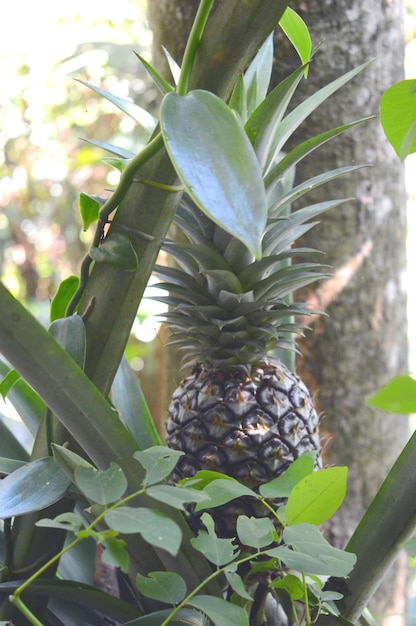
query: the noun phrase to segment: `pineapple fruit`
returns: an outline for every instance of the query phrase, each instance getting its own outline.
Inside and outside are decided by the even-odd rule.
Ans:
[[[262,256],[258,260],[242,241],[213,221],[185,194],[174,221],[183,241],[166,241],[163,248],[175,259],[176,267],[156,266],[161,288],[168,293],[157,298],[170,305],[165,317],[171,332],[170,342],[178,348],[188,374],[175,391],[168,411],[166,444],[184,453],[172,475],[174,481],[193,476],[199,469],[213,470],[230,475],[256,491],[260,485],[280,475],[305,451],[320,451],[319,418],[308,390],[302,381],[281,361],[284,350],[296,350],[294,337],[304,329],[296,321],[311,312],[306,304],[293,301],[294,291],[311,283],[327,273],[324,267],[308,260],[315,250],[292,247],[295,241],[316,224],[315,217],[344,201],[336,200],[292,208],[311,189],[354,169],[349,167],[322,173],[310,180],[294,184],[294,167],[298,161],[332,137],[347,129],[351,124],[334,129],[297,146],[287,153],[283,152],[286,141],[314,108],[357,73],[359,68],[335,81],[286,115],[286,108],[305,69],[300,68],[263,100],[247,106],[251,85],[239,86],[240,98],[231,98],[230,105],[237,109],[254,148],[263,174],[268,210],[267,221],[261,239]],[[235,536],[236,517],[240,514],[266,516],[255,499],[241,498],[212,511],[218,535]],[[273,115],[270,111],[273,102],[277,109]]]

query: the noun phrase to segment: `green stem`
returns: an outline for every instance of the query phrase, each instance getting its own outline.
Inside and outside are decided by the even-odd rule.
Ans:
[[[19,587],[16,590],[13,597],[18,599],[24,591],[31,584],[45,571],[61,558],[61,557],[72,549],[86,537],[85,533],[94,529],[94,527],[104,520],[105,516],[109,512],[118,508],[133,499],[145,493],[145,489],[140,489],[140,490],[123,498],[104,510],[83,532],[83,536],[77,537],[69,544],[40,568]]]
[[[33,626],[44,626],[44,624],[36,618],[36,617],[29,609],[21,599],[21,598],[15,595],[9,597],[11,603],[15,605],[16,607]]]
[[[181,70],[177,86],[177,90],[178,95],[185,95],[187,92],[190,78],[197,50],[199,46],[214,0],[201,0],[186,46],[182,62]]]
[[[305,575],[302,571],[301,577],[302,575],[302,581],[304,593],[305,601],[305,620],[306,626],[310,626],[311,622],[310,610],[309,608],[308,593],[306,579]]]

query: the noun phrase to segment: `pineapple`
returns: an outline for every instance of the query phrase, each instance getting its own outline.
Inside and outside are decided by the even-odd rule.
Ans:
[[[258,260],[244,243],[225,230],[197,207],[186,194],[176,214],[176,225],[185,241],[166,241],[163,248],[176,260],[176,267],[156,266],[156,271],[162,282],[158,286],[169,294],[160,298],[171,307],[165,317],[171,332],[171,343],[179,349],[188,374],[175,391],[168,411],[166,444],[184,453],[172,475],[174,481],[193,476],[199,469],[213,470],[230,475],[256,491],[261,485],[282,474],[299,456],[308,451],[320,451],[319,418],[308,389],[281,359],[286,350],[296,350],[294,339],[304,328],[295,322],[311,312],[306,304],[293,301],[293,292],[326,275],[323,266],[308,259],[315,250],[292,247],[297,239],[315,225],[314,219],[323,212],[338,205],[342,200],[322,202],[293,210],[291,206],[311,189],[353,169],[348,167],[321,174],[310,180],[293,185],[295,164],[314,149],[353,124],[334,129],[299,145],[286,154],[281,150],[290,135],[316,106],[358,72],[360,68],[335,81],[285,116],[286,107],[303,73],[301,68],[267,96],[276,106],[276,115],[270,114],[270,106],[262,108],[261,101],[248,114],[246,103],[238,110],[254,147],[263,174],[269,217],[261,237],[263,255]],[[219,536],[234,536],[236,517],[241,513],[258,516],[267,515],[253,498],[242,498],[212,512]]]

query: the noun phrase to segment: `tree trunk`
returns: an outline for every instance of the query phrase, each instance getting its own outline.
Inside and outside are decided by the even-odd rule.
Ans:
[[[298,363],[298,372],[315,395],[318,410],[322,412],[322,429],[325,441],[324,457],[327,464],[349,465],[349,488],[345,503],[327,528],[328,537],[335,546],[344,546],[407,439],[409,427],[405,418],[382,414],[366,406],[366,399],[396,374],[407,371],[406,295],[404,286],[406,225],[403,168],[385,139],[378,118],[360,126],[328,144],[298,166],[297,179],[301,181],[326,170],[351,164],[368,163],[372,165],[321,189],[308,196],[309,202],[338,197],[355,198],[321,219],[321,225],[309,233],[302,244],[325,251],[325,262],[334,268],[334,276],[303,295],[317,308],[325,311],[329,316],[311,319],[313,330],[299,345],[303,356]],[[356,0],[311,0],[305,4],[301,0],[292,4],[304,19],[311,33],[313,45],[323,42],[311,64],[308,78],[297,93],[298,100],[351,69],[370,59],[376,59],[357,78],[336,94],[305,123],[296,139],[304,139],[335,126],[377,113],[382,92],[403,76],[404,44],[402,30],[402,0],[370,0],[364,4]],[[162,67],[159,54],[161,42],[179,62],[197,3],[193,0],[153,0],[149,4],[153,24],[156,62]],[[277,82],[298,65],[299,61],[287,41],[277,33],[273,81]],[[388,586],[377,597],[371,608],[378,614],[385,612],[397,595],[394,577],[389,577]]]
[[[298,362],[298,372],[315,395],[318,410],[322,412],[322,430],[325,442],[325,463],[349,466],[349,486],[346,501],[327,527],[328,537],[335,546],[344,546],[408,438],[408,423],[404,417],[387,415],[369,408],[365,400],[395,375],[407,371],[406,293],[404,284],[406,227],[403,167],[387,142],[378,118],[358,127],[323,147],[316,156],[299,165],[297,173],[298,180],[304,180],[321,171],[350,164],[369,163],[373,166],[338,180],[335,185],[317,190],[312,200],[318,202],[327,197],[356,198],[322,218],[320,225],[305,236],[304,245],[324,250],[326,262],[335,269],[334,276],[303,295],[329,316],[312,319],[313,330],[299,346],[303,356]],[[375,0],[363,4],[355,0],[330,2],[311,0],[296,7],[310,30],[313,43],[324,42],[311,63],[308,79],[296,95],[301,98],[369,59],[375,59],[356,79],[334,95],[303,127],[304,138],[355,119],[378,113],[380,98],[384,90],[403,77],[404,42],[402,28],[402,1],[387,2]],[[371,605],[377,615],[394,608],[396,574],[392,574]],[[286,42],[278,34],[274,82],[299,64],[294,54],[288,59]]]

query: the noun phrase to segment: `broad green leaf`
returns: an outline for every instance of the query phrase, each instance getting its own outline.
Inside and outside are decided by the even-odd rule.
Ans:
[[[53,457],[46,457],[27,464],[15,471],[0,482],[0,519],[9,518],[41,510],[53,504],[62,498],[66,492],[70,484],[69,480],[56,463]]]
[[[225,569],[224,572],[228,583],[236,594],[237,594],[242,598],[251,602],[253,601],[253,597],[247,592],[245,585],[241,577],[235,569]]]
[[[99,247],[92,247],[89,252],[91,258],[97,263],[102,263],[126,271],[135,271],[138,266],[138,259],[135,251],[128,237],[121,233],[115,233],[108,236]]]
[[[275,538],[276,532],[272,522],[268,517],[262,518],[248,517],[244,515],[240,515],[237,519],[237,534],[242,544],[244,545],[253,547],[259,550],[264,547],[271,544]]]
[[[196,537],[191,538],[191,542],[194,549],[202,553],[207,559],[218,567],[227,564],[235,558],[236,548],[231,539],[221,538],[217,537],[216,534],[200,531]]]
[[[122,470],[117,464],[113,462],[108,470],[102,471],[92,468],[88,468],[84,466],[80,466],[75,469],[75,480],[77,485],[86,496],[89,499],[96,503],[103,505],[111,504],[121,498],[125,492],[127,487],[127,480]]]
[[[197,504],[195,508],[196,512],[206,509],[220,506],[238,497],[247,496],[258,498],[258,494],[253,491],[244,485],[235,480],[230,480],[221,478],[208,483],[204,488],[204,492],[211,498],[208,501]]]
[[[79,531],[83,524],[83,520],[79,515],[72,512],[68,512],[59,515],[53,519],[47,518],[43,518],[36,522],[36,526],[40,527],[44,527],[60,529],[68,531],[75,533]]]
[[[80,82],[99,95],[105,98],[138,123],[150,133],[152,133],[156,125],[156,119],[146,110],[132,102],[118,97],[87,82],[77,79]]]
[[[9,391],[13,386],[20,378],[19,373],[15,370],[9,370],[5,376],[0,383],[0,394],[4,400],[5,399]]]
[[[128,572],[130,557],[125,545],[127,545],[125,541],[116,537],[106,537],[103,543],[105,548],[101,557],[103,562],[104,563],[113,567],[119,567],[126,575]]]
[[[284,473],[271,481],[260,486],[259,490],[261,495],[266,498],[288,497],[296,484],[306,476],[312,473],[313,471],[316,458],[316,452],[308,452],[303,454],[290,465]]]
[[[179,96],[174,93],[167,94],[162,102],[161,113],[161,126],[166,147],[179,176],[187,191],[196,204],[216,223],[244,243],[257,258],[261,256],[261,236],[265,225],[267,214],[265,192],[259,164],[254,151],[240,122],[231,109],[219,98],[213,94],[202,90],[196,90],[185,96]]]
[[[79,284],[79,278],[76,276],[69,276],[60,283],[58,290],[51,302],[50,311],[50,323],[60,318],[65,317],[65,312],[67,307]]]
[[[206,614],[216,626],[249,626],[248,615],[244,609],[220,598],[204,595],[196,595],[188,603],[189,605],[194,607]]]
[[[157,571],[148,573],[148,577],[137,573],[136,580],[136,584],[139,591],[145,596],[170,604],[176,604],[183,600],[186,594],[186,584],[183,578],[175,572],[170,572]]]
[[[84,232],[89,228],[89,227],[98,220],[100,207],[100,202],[93,197],[85,193],[81,192],[79,201],[80,205],[80,211],[82,219]]]
[[[312,44],[309,31],[305,23],[299,15],[294,10],[289,7],[287,7],[279,22],[279,25],[294,47],[303,64],[307,63],[310,59],[312,48]],[[307,76],[307,69],[305,69],[305,76]]]
[[[168,477],[176,465],[179,458],[185,453],[171,449],[164,446],[154,446],[145,450],[135,452],[134,457],[143,466],[146,471],[146,475],[144,480],[144,484],[149,485],[161,482]]]
[[[174,556],[176,556],[180,547],[182,536],[181,528],[171,519],[159,511],[143,507],[137,508],[121,506],[105,515],[105,520],[109,527],[119,532],[127,534],[140,533],[145,541],[158,548],[162,548]]]
[[[397,83],[385,91],[381,98],[380,105],[380,117],[383,128],[387,138],[402,161],[410,154],[416,151],[416,79],[409,79]]]
[[[184,487],[180,487],[169,485],[156,485],[148,488],[146,491],[147,495],[159,501],[164,502],[169,505],[180,510],[185,510],[185,504],[195,502],[201,502],[208,499],[208,495],[202,492]]]
[[[305,574],[331,576],[344,578],[348,576],[356,561],[356,556],[351,553],[335,548],[328,543],[318,529],[310,524],[298,524],[286,528],[283,534],[285,543],[293,546],[293,550],[283,546],[267,551],[268,555],[281,559],[288,568]]]
[[[133,435],[137,443],[139,449],[143,450],[157,445],[161,445],[161,440],[156,428],[155,424],[147,404],[138,379],[136,375],[125,357],[123,357],[112,385],[111,400],[119,413],[122,421]]]
[[[65,350],[82,370],[84,368],[86,349],[86,339],[84,322],[81,316],[77,315],[72,316],[61,318],[54,321],[49,328],[49,332],[54,338],[60,346],[64,348]]]
[[[368,400],[368,404],[373,407],[386,411],[394,413],[401,413],[405,414],[412,413],[416,413],[416,380],[410,376],[401,375],[394,378]]]
[[[84,467],[92,471],[95,469],[89,462],[66,447],[51,443],[53,456],[60,467],[74,484],[75,482],[75,470],[79,467]]]
[[[288,574],[282,578],[276,578],[270,583],[270,587],[274,588],[283,589],[287,592],[292,600],[300,600],[304,595],[304,588],[301,580],[296,576],[292,574]]]
[[[288,499],[286,506],[286,520],[288,524],[298,524],[302,522],[319,525],[331,517],[343,502],[346,492],[348,467],[334,467],[315,472],[302,479],[293,489]]]

